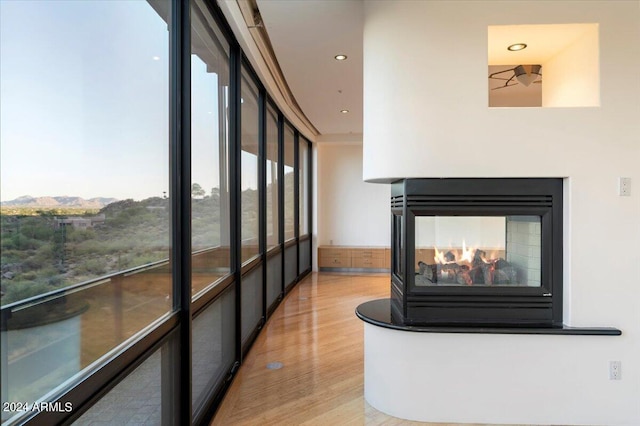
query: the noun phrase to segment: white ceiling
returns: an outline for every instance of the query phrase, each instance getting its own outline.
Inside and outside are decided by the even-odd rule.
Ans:
[[[302,110],[322,135],[321,139],[340,134],[361,134],[363,127],[363,69],[362,64],[363,4],[362,0],[257,0],[258,7],[278,61],[289,86]],[[338,61],[333,58],[338,54],[348,55],[347,61]],[[348,114],[340,113],[342,109],[350,110]]]
[[[346,135],[352,134],[354,139],[361,138],[363,126],[363,11],[364,5],[362,0],[256,0],[264,25],[285,78],[301,109],[321,134],[318,141],[344,140]],[[491,26],[488,30],[488,65],[543,64],[578,38],[593,24],[569,24],[565,25],[541,25]],[[508,52],[506,46],[523,41],[528,44],[527,49],[517,52]],[[514,95],[526,88],[516,87],[502,90],[499,96]],[[338,54],[346,54],[349,58],[345,61],[336,61],[333,57]],[[341,109],[349,109],[349,114],[341,114]],[[500,83],[489,81],[490,87]]]

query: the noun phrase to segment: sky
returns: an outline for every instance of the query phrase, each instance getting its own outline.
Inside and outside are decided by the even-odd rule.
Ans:
[[[169,186],[168,105],[168,30],[165,21],[143,0],[121,1],[14,1],[0,0],[0,200],[7,201],[22,196],[79,196],[84,198],[105,197],[142,199],[152,196],[162,196]],[[218,184],[218,75],[194,55],[192,59],[192,120],[193,182],[197,182],[208,192]],[[250,166],[244,173],[252,176],[256,171]]]

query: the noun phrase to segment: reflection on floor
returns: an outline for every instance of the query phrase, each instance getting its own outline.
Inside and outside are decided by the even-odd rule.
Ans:
[[[296,286],[270,319],[253,346],[211,425],[416,425],[424,423],[406,421],[383,414],[367,404],[363,396],[363,324],[353,313],[357,305],[368,300],[389,297],[389,274],[350,275],[322,273],[314,274]],[[270,369],[268,364],[282,362],[282,368]]]

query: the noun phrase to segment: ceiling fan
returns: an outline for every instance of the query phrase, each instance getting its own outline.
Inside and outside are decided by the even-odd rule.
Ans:
[[[496,72],[490,74],[488,78],[491,79],[501,80],[505,82],[503,85],[490,89],[495,90],[522,84],[526,87],[533,83],[540,83],[543,81],[537,78],[542,76],[541,71],[541,65],[518,65],[516,67]],[[514,73],[508,78],[498,75],[510,72]]]

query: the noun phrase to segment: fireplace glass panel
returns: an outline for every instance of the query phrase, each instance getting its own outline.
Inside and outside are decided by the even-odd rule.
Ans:
[[[393,225],[394,229],[393,232],[395,236],[394,243],[393,260],[392,265],[393,269],[393,273],[399,277],[403,275],[404,271],[402,264],[402,260],[404,256],[404,244],[402,227],[403,219],[402,215],[393,215]]]
[[[541,219],[537,216],[512,215],[514,216],[415,216],[415,286],[516,286],[541,287]]]

